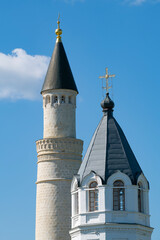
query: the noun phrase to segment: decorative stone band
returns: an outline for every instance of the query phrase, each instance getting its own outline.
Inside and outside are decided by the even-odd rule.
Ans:
[[[55,179],[43,180],[37,181],[36,184],[41,183],[51,182],[56,181],[72,181],[72,179],[66,178],[53,178]]]
[[[40,140],[36,141],[36,143],[37,151],[38,155],[45,154],[46,152],[55,153],[65,153],[76,154],[82,156],[83,146],[83,141],[78,139],[70,138],[47,138]]]

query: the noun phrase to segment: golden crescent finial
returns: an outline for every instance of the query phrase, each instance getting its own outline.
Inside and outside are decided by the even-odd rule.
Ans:
[[[60,19],[59,21],[60,17],[60,14],[58,14],[58,20],[57,21],[58,27],[55,31],[55,32],[57,36],[57,41],[55,42],[61,42],[61,38],[62,30],[60,28]]]

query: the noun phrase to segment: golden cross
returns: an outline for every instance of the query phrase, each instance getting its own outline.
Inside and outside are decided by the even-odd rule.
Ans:
[[[58,19],[57,23],[58,25],[58,29],[60,29],[60,12],[58,15]]]
[[[108,93],[110,88],[113,86],[109,86],[109,81],[108,83],[109,79],[110,78],[115,77],[115,74],[109,75],[108,72],[108,68],[106,68],[106,72],[105,76],[100,76],[99,78],[105,79],[104,78],[106,79],[106,87],[102,87],[107,90],[105,91]]]

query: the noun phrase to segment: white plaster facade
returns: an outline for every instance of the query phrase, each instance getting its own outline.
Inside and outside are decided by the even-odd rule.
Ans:
[[[82,182],[79,181],[78,175],[73,178],[71,187],[72,203],[72,228],[70,232],[71,238],[73,240],[140,240],[151,240],[151,234],[153,230],[150,226],[150,219],[149,210],[148,195],[149,191],[148,187],[148,183],[146,179],[143,174],[140,175],[137,182],[137,185],[132,185],[130,178],[125,174],[119,171],[118,171],[109,177],[106,185],[102,184],[101,178],[92,172],[82,180]],[[117,211],[113,210],[113,184],[116,180],[120,180],[124,183],[125,195],[125,211]],[[89,211],[89,189],[89,184],[95,180],[98,184],[98,211]],[[143,212],[138,212],[138,182],[141,182],[143,186]],[[79,205],[78,214],[75,214],[75,193],[78,192],[78,197]]]
[[[54,90],[43,92],[44,127],[44,138],[36,142],[38,156],[37,169],[37,177],[36,216],[36,240],[70,240],[69,232],[71,224],[71,202],[70,189],[73,176],[78,170],[81,162],[83,145],[83,141],[76,139],[75,124],[75,120],[76,98],[77,92],[72,90]]]

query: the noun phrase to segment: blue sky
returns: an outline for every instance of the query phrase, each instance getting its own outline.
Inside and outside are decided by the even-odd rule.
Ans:
[[[43,127],[42,104],[42,99],[40,92],[50,57],[54,48],[56,23],[59,11],[61,15],[61,27],[63,31],[63,41],[79,92],[77,104],[77,138],[84,140],[84,153],[94,131],[102,116],[100,104],[103,97],[101,85],[101,81],[98,77],[106,72],[104,67],[108,67],[111,74],[116,74],[111,95],[115,103],[114,115],[124,131],[131,146],[150,184],[150,202],[151,226],[155,228],[152,240],[160,239],[160,224],[159,219],[160,207],[158,203],[160,198],[159,173],[160,166],[159,157],[160,145],[159,141],[160,131],[159,124],[160,120],[159,99],[160,79],[159,81],[160,58],[160,2],[155,0],[50,0],[46,1],[38,0],[19,1],[1,0],[0,5],[0,29],[1,33],[0,56],[0,103],[1,115],[0,119],[1,133],[0,143],[1,147],[1,219],[0,240],[33,240],[35,224],[36,176],[36,148],[35,141],[42,138]]]

